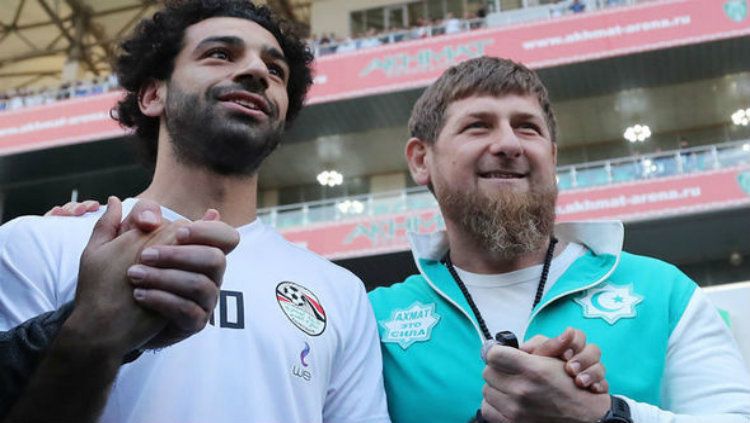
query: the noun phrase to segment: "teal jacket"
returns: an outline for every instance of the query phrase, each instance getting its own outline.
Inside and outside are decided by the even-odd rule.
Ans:
[[[622,252],[623,227],[619,222],[597,222],[593,223],[562,223],[555,228],[558,238],[583,244],[590,250],[573,263],[548,291],[530,315],[525,339],[539,334],[551,337],[560,335],[569,325],[586,332],[588,342],[597,344],[603,351],[602,359],[612,393],[657,406],[661,404],[660,389],[670,334],[680,319],[696,287],[695,283],[673,266],[658,260]],[[376,289],[370,295],[380,331],[384,365],[385,384],[392,420],[397,423],[412,422],[466,422],[477,411],[482,399],[482,373],[484,365],[479,355],[483,337],[468,304],[444,265],[439,261],[448,248],[443,233],[412,236],[415,259],[420,273],[390,287]]]

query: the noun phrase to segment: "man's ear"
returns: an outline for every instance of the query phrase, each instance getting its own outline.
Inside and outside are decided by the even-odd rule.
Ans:
[[[405,149],[405,154],[411,175],[415,182],[419,185],[427,185],[431,183],[431,178],[429,166],[431,148],[428,143],[420,139],[412,137],[407,142]]]
[[[152,80],[144,85],[139,92],[138,100],[140,109],[143,114],[150,117],[159,117],[162,113],[164,109],[166,100],[166,83],[163,81]]]

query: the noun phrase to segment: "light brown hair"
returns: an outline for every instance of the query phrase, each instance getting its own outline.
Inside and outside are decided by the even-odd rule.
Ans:
[[[410,135],[429,143],[435,142],[445,122],[445,111],[452,102],[476,95],[486,95],[498,97],[509,94],[524,95],[532,94],[536,97],[543,111],[552,142],[556,142],[557,136],[556,119],[545,87],[535,72],[523,65],[512,60],[485,56],[465,61],[446,70],[437,81],[427,88],[417,101],[413,109],[409,122]]]

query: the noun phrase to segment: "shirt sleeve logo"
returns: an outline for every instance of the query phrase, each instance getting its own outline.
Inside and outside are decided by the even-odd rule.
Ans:
[[[398,309],[393,311],[389,320],[380,322],[380,324],[383,328],[381,339],[382,343],[398,343],[404,351],[415,342],[430,340],[432,328],[438,323],[440,317],[435,311],[435,303],[424,305],[419,302],[416,302],[406,309]]]
[[[286,316],[294,325],[305,333],[311,336],[318,336],[325,330],[327,321],[326,313],[317,297],[309,290],[301,285],[289,281],[285,281],[278,284],[276,288],[276,299],[281,309]]]
[[[584,317],[591,318],[602,318],[613,326],[620,318],[632,318],[637,316],[636,305],[643,301],[644,297],[634,292],[632,284],[624,285],[616,285],[609,283],[603,286],[598,286],[585,291],[581,296],[574,298],[575,302],[582,306]]]

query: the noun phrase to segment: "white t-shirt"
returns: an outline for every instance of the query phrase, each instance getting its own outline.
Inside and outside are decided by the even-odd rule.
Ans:
[[[533,302],[541,275],[543,264],[534,266],[503,274],[480,274],[468,272],[455,266],[457,273],[466,286],[492,335],[500,331],[512,331],[520,341],[524,339],[532,309]],[[586,249],[583,245],[576,243],[569,243],[565,249],[552,260],[544,290],[545,294],[573,262],[585,253]]]
[[[216,422],[300,423],[323,422],[389,422],[382,380],[382,365],[374,318],[362,282],[349,272],[283,239],[278,233],[257,220],[238,229],[242,238],[239,245],[228,257],[220,297],[211,324],[199,333],[175,345],[157,352],[147,352],[133,363],[122,366],[103,414],[101,422],[163,423]],[[87,242],[94,224],[101,213],[75,218],[22,217],[0,227],[0,330],[6,330],[40,313],[54,309],[73,299],[80,255]],[[134,206],[136,200],[130,199],[123,203],[123,216]],[[163,208],[165,218],[174,219],[180,216]]]

